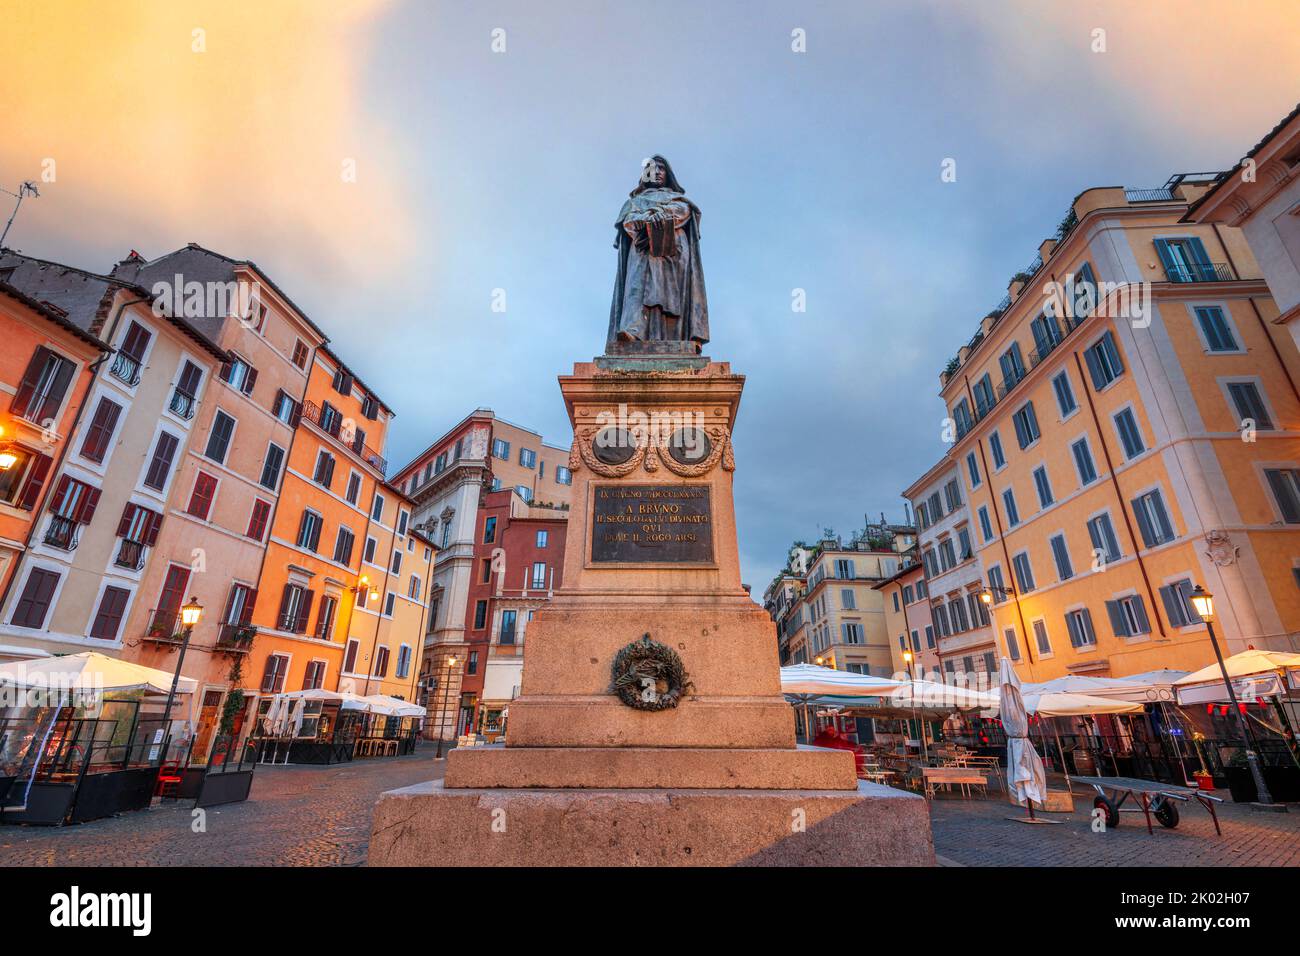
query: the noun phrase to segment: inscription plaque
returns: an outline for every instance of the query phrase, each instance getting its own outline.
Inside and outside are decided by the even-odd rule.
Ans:
[[[595,485],[593,501],[591,558],[593,562],[632,563],[712,563],[714,558],[711,500],[711,486],[698,484],[644,485]]]

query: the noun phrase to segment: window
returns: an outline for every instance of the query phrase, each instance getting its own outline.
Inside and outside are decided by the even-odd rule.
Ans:
[[[337,459],[331,454],[323,449],[319,451],[312,480],[326,489],[330,487]]]
[[[975,401],[976,417],[982,419],[996,402],[991,377],[986,373],[974,385],[972,390]]]
[[[1107,331],[1097,342],[1084,351],[1084,355],[1091,376],[1094,389],[1099,392],[1106,387],[1125,371],[1112,331]]]
[[[970,613],[970,617],[973,626],[988,626],[990,623],[990,618],[988,610],[980,598],[978,592],[973,591],[968,593],[966,598]]]
[[[1003,389],[1008,391],[1024,377],[1025,368],[1019,343],[1013,343],[1009,349],[999,357],[999,363],[1003,377]]]
[[[257,370],[239,357],[234,357],[232,361],[221,364],[220,377],[230,385],[245,395],[251,395],[257,378]]]
[[[532,492],[531,488],[525,485],[520,485],[515,488],[516,492],[523,501],[528,502],[532,502]]]
[[[1274,428],[1258,386],[1253,382],[1230,382],[1226,386],[1243,428],[1247,420],[1253,421],[1257,430],[1270,430]]]
[[[363,417],[369,420],[377,420],[379,412],[379,401],[372,396],[368,394],[363,396],[361,409]]]
[[[317,552],[323,521],[321,515],[309,509],[305,509],[302,514],[299,531],[296,541],[298,547],[314,552]]]
[[[140,377],[140,372],[151,337],[151,333],[134,321],[132,321],[110,367],[110,373],[129,386],[137,385]]]
[[[474,629],[479,630],[483,629],[486,625],[487,607],[487,600],[480,600],[476,602],[474,618]]]
[[[277,694],[283,691],[288,670],[290,659],[287,655],[277,654],[271,654],[267,659],[260,689],[262,693],[271,694]]]
[[[548,544],[548,530],[538,530],[536,534],[536,547],[539,549],[547,548]]]
[[[490,516],[485,519],[483,543],[492,543],[495,539],[495,533],[497,520],[495,516]]]
[[[342,669],[344,673],[355,673],[356,663],[359,651],[360,643],[354,639],[348,640]]]
[[[246,536],[260,542],[264,537],[269,519],[271,507],[270,503],[260,499],[256,499],[253,506],[247,530]]]
[[[319,419],[319,424],[322,430],[334,437],[339,437],[342,424],[342,416],[338,409],[328,402],[322,402]]]
[[[308,358],[308,347],[300,340],[296,340],[293,352],[292,359],[293,363],[301,369],[305,369]]]
[[[88,427],[80,452],[82,457],[97,463],[103,462],[123,407],[107,397],[101,397]]]
[[[217,488],[217,479],[211,475],[198,471],[190,499],[185,512],[204,521],[207,521]]]
[[[928,625],[925,627],[926,639],[926,646],[931,649],[935,647],[935,638],[933,626]]]
[[[1033,471],[1033,477],[1041,508],[1046,508],[1055,502],[1045,466],[1040,466]]]
[[[1114,415],[1114,421],[1126,458],[1130,460],[1136,457],[1145,450],[1144,442],[1133,412],[1131,408],[1126,408]]]
[[[1089,534],[1095,556],[1099,556],[1104,563],[1113,563],[1122,557],[1109,515],[1103,513],[1090,519],[1087,524]]]
[[[572,473],[567,467],[557,466],[555,470],[555,480],[557,484],[568,485],[572,484]]]
[[[354,380],[352,375],[340,367],[336,371],[332,381],[332,387],[339,393],[346,396],[350,396],[352,391]]]
[[[1072,648],[1080,648],[1093,647],[1096,643],[1096,638],[1091,618],[1090,611],[1086,608],[1080,608],[1066,612],[1066,622]]]
[[[510,443],[502,439],[494,439],[492,445],[492,456],[504,461],[509,461],[510,457]]]
[[[314,593],[298,584],[289,583],[284,586],[278,619],[279,629],[300,634],[306,633]]]
[[[346,528],[341,526],[338,530],[333,557],[333,561],[349,566],[355,539],[353,532]]]
[[[1049,539],[1059,581],[1064,581],[1072,578],[1074,574],[1064,534],[1058,534]]]
[[[36,349],[10,405],[11,413],[39,425],[56,418],[75,370],[74,363],[41,345]]]
[[[973,427],[974,423],[967,400],[963,398],[952,408],[952,415],[956,425],[957,433],[957,437],[961,438]]]
[[[421,581],[420,577],[416,575],[412,575],[409,582],[407,594],[410,599],[418,601],[421,595]]]
[[[1004,451],[998,432],[994,431],[989,434],[990,451],[994,462],[995,468],[999,469],[1005,466],[1006,462]]]
[[[145,558],[145,549],[155,545],[159,534],[163,517],[161,513],[137,505],[133,503],[129,503],[125,506],[116,531],[116,536],[123,539],[115,559],[115,565],[131,570],[138,570],[143,567]]]
[[[1077,402],[1073,393],[1068,374],[1062,370],[1052,380],[1054,390],[1062,418],[1069,417],[1078,407]]]
[[[327,665],[325,661],[313,660],[307,663],[304,673],[303,690],[321,689],[323,685]]]
[[[1006,511],[1008,524],[1009,527],[1014,527],[1018,525],[1020,521],[1013,491],[1012,489],[1006,489],[1003,493],[1004,507]]]
[[[404,536],[407,532],[409,517],[409,512],[402,510],[399,514],[397,533],[400,536]]]
[[[1001,567],[998,565],[992,565],[988,570],[987,575],[989,588],[992,594],[992,599],[994,604],[999,604],[1005,601],[1009,596],[1006,592],[1005,584]]]
[[[1180,237],[1167,239],[1154,239],[1154,245],[1164,267],[1169,281],[1178,283],[1212,281],[1221,277],[1214,264],[1209,261],[1202,241],[1196,237]],[[1231,278],[1230,274],[1225,272],[1222,278]]]
[[[1132,595],[1105,602],[1113,633],[1118,637],[1128,637],[1149,634],[1151,629],[1142,598],[1137,595]]]
[[[1040,433],[1032,401],[1028,402],[1014,413],[1013,420],[1019,446],[1022,450],[1040,438]]]
[[[953,479],[946,483],[944,489],[945,499],[949,513],[961,506],[962,500],[957,479]]]
[[[217,463],[224,463],[226,458],[235,426],[236,420],[220,409],[215,414],[204,455]]]
[[[385,501],[383,497],[376,492],[372,503],[371,516],[374,521],[381,522],[384,508]]]
[[[1266,469],[1264,474],[1276,501],[1284,522],[1288,524],[1300,523],[1300,469]]]
[[[476,674],[478,669],[478,651],[470,651],[468,655],[466,670],[466,673],[470,675]]]
[[[384,615],[388,617],[392,617],[394,611],[396,595],[395,592],[388,592],[386,595],[385,602]]]
[[[1201,624],[1203,620],[1189,600],[1194,586],[1188,578],[1159,588],[1162,601],[1165,607],[1167,616],[1172,626],[1179,627]]]
[[[376,538],[371,537],[367,537],[363,553],[363,558],[366,563],[374,564],[375,555],[377,544]]]
[[[123,587],[106,586],[101,596],[99,606],[92,624],[89,634],[93,638],[112,641],[117,640],[126,605],[131,592]]]
[[[853,580],[856,575],[856,571],[855,562],[851,559],[837,559],[835,562],[835,577],[844,580]]]
[[[1004,632],[1004,638],[1008,656],[1013,661],[1019,661],[1021,656],[1015,629],[1012,627],[1007,627]]]
[[[145,485],[159,491],[163,491],[166,487],[174,457],[179,444],[177,437],[163,430],[158,436],[150,463],[144,479]]]
[[[398,659],[395,673],[395,677],[399,679],[409,676],[412,658],[412,649],[410,645],[402,644],[399,648]]]
[[[402,559],[402,552],[398,551],[393,552],[391,566],[391,573],[394,575],[400,575]]]
[[[296,424],[300,412],[298,403],[283,390],[279,390],[272,408],[273,415],[283,423],[292,426]]]
[[[1050,310],[1045,308],[1041,314],[1031,321],[1030,325],[1032,334],[1035,341],[1035,355],[1036,361],[1040,361],[1053,350],[1063,337],[1058,319]]]
[[[513,644],[515,641],[515,625],[518,620],[518,614],[514,611],[501,611],[501,634],[498,639],[498,643],[503,644]]]
[[[169,410],[181,418],[187,420],[193,418],[197,405],[197,395],[202,377],[202,370],[192,362],[187,360],[183,364],[182,370],[169,403]]]
[[[546,563],[543,561],[533,561],[533,581],[532,586],[535,588],[542,588],[546,587]]]
[[[968,527],[963,527],[958,530],[957,536],[958,546],[958,561],[965,561],[973,556],[970,537],[970,532]]]
[[[526,468],[533,469],[536,464],[536,453],[533,449],[521,448],[519,452],[519,464]]]
[[[265,457],[259,482],[262,486],[274,491],[278,486],[280,473],[284,458],[284,449],[274,443],[269,443]]]
[[[11,622],[14,626],[37,629],[42,628],[55,590],[61,577],[56,572],[34,567],[30,572],[23,590],[15,606]]]
[[[1018,591],[1022,594],[1032,592],[1035,588],[1035,583],[1029,557],[1026,552],[1020,552],[1013,557],[1012,564]]]
[[[1233,352],[1240,351],[1237,342],[1221,308],[1217,307],[1197,307],[1194,311],[1204,337],[1208,352]]]
[[[220,623],[237,625],[250,623],[256,600],[256,590],[246,585],[236,583],[231,585],[225,610]]]
[[[966,457],[966,461],[969,479],[971,487],[975,488],[979,486],[981,482],[980,474],[976,458],[974,452],[969,452]]]
[[[1083,438],[1073,443],[1071,447],[1077,471],[1081,485],[1086,485],[1097,479],[1097,474],[1087,439]]]
[[[1170,541],[1175,537],[1172,525],[1166,511],[1161,493],[1157,488],[1134,499],[1132,505],[1142,538],[1146,547],[1151,548]]]
[[[950,636],[951,632],[949,626],[946,606],[941,603],[932,606],[931,611],[932,617],[940,636]]]
[[[841,627],[842,643],[853,645],[859,645],[863,643],[863,629],[861,624],[857,622],[842,622]]]
[[[1032,629],[1034,633],[1036,645],[1041,656],[1052,654],[1052,650],[1044,621],[1040,619],[1032,622]]]
[[[50,538],[57,533],[73,534],[76,525],[89,524],[93,518],[101,494],[100,490],[64,474],[60,479],[50,504],[50,512],[55,520],[46,538],[46,542],[70,550],[76,546],[75,537],[66,543]]]
[[[984,542],[990,542],[993,538],[993,532],[987,506],[981,505],[978,510],[978,517]]]

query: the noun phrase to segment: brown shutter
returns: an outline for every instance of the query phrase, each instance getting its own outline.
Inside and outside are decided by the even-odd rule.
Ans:
[[[19,507],[25,510],[32,510],[38,502],[52,463],[52,457],[39,453],[33,453],[34,460],[18,503]]]
[[[286,583],[283,588],[282,599],[276,623],[277,628],[285,630],[291,630],[293,621],[286,623],[285,619],[289,606],[290,597],[293,589],[293,585]]]
[[[49,358],[53,353],[44,346],[39,346],[34,352],[12,401],[10,407],[12,413],[21,417],[25,417],[25,412],[38,384],[43,370]]]
[[[298,616],[293,629],[296,633],[306,633],[313,601],[314,597],[314,592],[310,590],[304,590],[298,613]]]
[[[156,544],[160,531],[163,518],[163,513],[150,511],[147,524],[144,530],[142,544],[148,547],[152,547]]]
[[[92,521],[101,493],[101,488],[88,487],[85,496],[79,505],[77,513],[73,520],[81,524],[88,524]]]
[[[132,503],[127,503],[123,511],[116,533],[117,537],[125,537],[129,532],[131,523],[138,506]]]
[[[246,624],[251,623],[254,609],[259,591],[255,588],[249,590],[244,607],[243,619],[240,623]]]
[[[271,655],[267,658],[261,686],[261,692],[268,693],[273,691],[278,665],[279,658],[275,655]]]
[[[53,383],[34,421],[42,423],[53,418],[61,405],[74,371],[73,363],[59,356],[55,356],[57,363],[57,369]]]
[[[64,506],[70,490],[72,486],[73,480],[67,473],[61,475],[50,503],[50,511],[55,514],[59,514],[61,510]]]
[[[245,395],[251,394],[254,388],[258,374],[257,369],[250,366],[245,379],[243,391]]]

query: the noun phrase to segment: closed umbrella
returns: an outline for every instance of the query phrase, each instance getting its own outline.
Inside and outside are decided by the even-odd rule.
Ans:
[[[1029,821],[1038,822],[1034,815],[1033,803],[1045,804],[1046,794],[1046,777],[1043,763],[1028,737],[1028,719],[1020,691],[1020,682],[1009,658],[1002,658],[999,671],[1000,694],[1000,714],[1007,741],[1007,773],[1008,789],[1017,802],[1027,805]]]

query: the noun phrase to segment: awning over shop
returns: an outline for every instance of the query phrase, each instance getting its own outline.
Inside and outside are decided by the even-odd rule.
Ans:
[[[86,693],[115,691],[140,690],[157,694],[168,694],[173,681],[172,673],[129,662],[91,651],[71,655],[55,656],[10,662],[0,665],[0,684],[29,689]],[[198,685],[196,680],[182,676],[177,684],[177,694],[192,694]]]
[[[1239,700],[1252,700],[1258,697],[1281,696],[1300,685],[1297,680],[1300,670],[1300,654],[1275,651],[1247,650],[1224,660],[1224,667]],[[1182,704],[1228,702],[1229,698],[1218,662],[1176,680],[1178,701]]]

